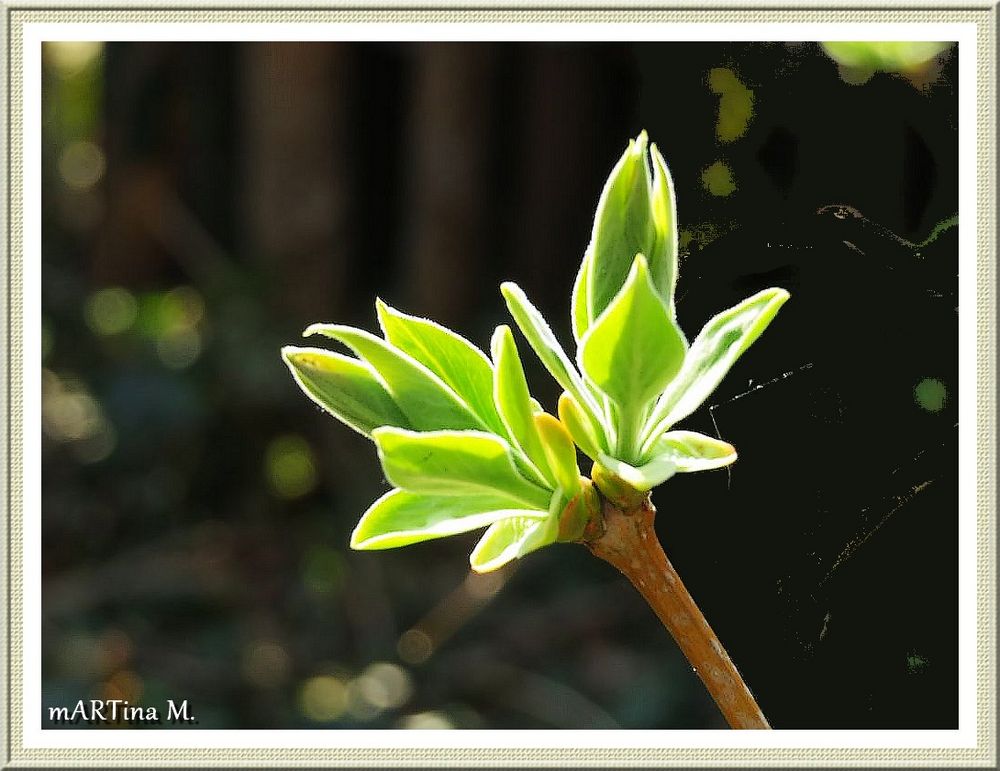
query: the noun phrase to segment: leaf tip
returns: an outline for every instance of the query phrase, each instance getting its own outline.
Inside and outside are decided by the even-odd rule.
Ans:
[[[736,448],[731,444],[722,440],[719,440],[718,453],[720,460],[724,460],[720,467],[731,465],[738,459],[738,454]]]
[[[784,304],[790,299],[791,295],[788,291],[783,288],[777,287],[773,287],[766,290],[761,294],[767,294],[769,297],[765,307],[769,313],[770,317],[774,317]]]
[[[673,196],[673,181],[667,164],[656,143],[650,143],[650,156],[652,160],[654,180],[654,187],[653,191],[654,201],[661,206],[672,204]],[[660,225],[665,226],[666,222]]]
[[[375,301],[376,318],[383,333],[383,337],[388,340],[389,336],[387,328],[389,320],[394,316],[398,316],[398,312],[390,306],[380,297],[376,296]]]
[[[490,349],[494,366],[498,366],[504,348],[508,346],[513,337],[510,326],[503,324],[496,327],[491,338],[490,345]]]
[[[488,563],[482,564],[478,562],[474,553],[469,556],[470,567],[473,572],[479,575],[494,571],[497,567],[491,567]]]
[[[317,349],[304,348],[290,345],[286,345],[281,348],[281,357],[288,367],[292,369],[301,369],[305,363],[304,359],[312,352]]]
[[[508,299],[521,293],[520,287],[514,281],[505,281],[500,284],[500,291],[503,296]]]
[[[642,276],[648,277],[649,273],[649,267],[647,257],[642,253],[637,253],[633,261],[632,272]]]

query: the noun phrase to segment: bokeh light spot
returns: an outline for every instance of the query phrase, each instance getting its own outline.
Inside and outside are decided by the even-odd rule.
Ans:
[[[913,393],[914,399],[921,408],[929,412],[939,412],[947,405],[948,394],[947,389],[943,382],[935,378],[924,378],[914,388]]]
[[[128,330],[135,322],[138,310],[137,301],[132,293],[121,287],[106,287],[91,293],[85,302],[84,311],[85,320],[89,328],[96,334],[103,336],[119,334]]]
[[[199,292],[190,286],[178,286],[165,293],[161,298],[159,312],[161,328],[169,330],[194,327],[201,321],[204,315],[204,302]]]
[[[43,421],[49,435],[61,440],[78,440],[92,435],[96,429],[99,421],[99,414],[96,402],[86,393],[63,392],[50,398],[43,407]]]
[[[74,443],[71,447],[71,451],[80,462],[87,464],[99,462],[110,456],[117,445],[118,435],[112,424],[102,417],[96,432]]]
[[[299,702],[302,714],[307,718],[315,722],[328,722],[336,720],[344,713],[348,705],[348,688],[342,681],[331,675],[319,675],[308,679],[300,689]]]
[[[397,652],[403,661],[410,664],[421,664],[428,660],[433,653],[434,648],[433,641],[427,633],[417,628],[412,628],[405,631],[400,637],[397,644]]]
[[[135,703],[140,700],[143,692],[143,683],[141,679],[136,673],[124,670],[115,673],[104,685],[101,696],[106,700],[118,699]]]
[[[52,41],[43,43],[43,53],[44,59],[61,77],[68,77],[76,74],[92,64],[102,54],[104,43],[96,41]]]
[[[313,490],[317,482],[317,472],[313,452],[307,441],[302,436],[290,434],[278,437],[271,442],[266,451],[266,475],[272,492],[280,498],[289,499],[300,498]]]
[[[356,680],[358,690],[362,698],[369,704],[379,710],[395,709],[404,704],[410,697],[413,691],[412,680],[408,672],[401,666],[387,662],[377,662],[368,666]]]
[[[732,142],[745,134],[753,115],[754,93],[739,78],[733,70],[726,68],[714,68],[709,71],[708,83],[711,91],[720,96],[716,128],[716,135],[720,142]]]
[[[737,188],[731,168],[724,161],[717,161],[702,171],[701,178],[703,187],[712,195],[722,197],[732,194]]]
[[[349,681],[347,688],[347,712],[353,719],[365,722],[370,721],[378,717],[382,710],[370,702],[364,695],[361,690],[358,680]]]
[[[203,299],[199,292],[190,286],[179,286],[165,292],[144,297],[140,305],[140,329],[144,335],[155,340],[156,351],[163,364],[171,369],[180,370],[191,366],[201,355],[203,348],[203,338],[198,326],[204,317],[205,307]]]
[[[250,683],[261,688],[273,688],[281,685],[287,680],[291,667],[291,660],[284,647],[274,641],[255,641],[245,647],[242,662],[242,670],[244,678]]]
[[[453,729],[454,727],[448,716],[441,712],[437,711],[426,711],[405,716],[399,723],[400,728],[411,730],[432,730]]]
[[[83,383],[71,377],[61,378],[50,370],[42,370],[42,419],[43,431],[50,437],[58,441],[67,442],[89,439],[110,428],[99,404],[89,392]]]
[[[106,163],[104,153],[95,143],[88,141],[75,141],[70,143],[63,149],[58,162],[60,176],[66,185],[75,190],[86,190],[95,186],[100,180],[104,174]]]

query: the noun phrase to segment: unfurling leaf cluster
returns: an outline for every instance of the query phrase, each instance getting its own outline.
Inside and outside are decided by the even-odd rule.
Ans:
[[[474,570],[489,571],[550,543],[581,539],[588,522],[600,518],[601,496],[613,499],[641,496],[676,473],[715,469],[735,461],[736,450],[723,440],[671,427],[702,405],[739,357],[765,329],[789,295],[781,288],[765,289],[710,320],[690,344],[676,322],[674,295],[679,260],[674,188],[663,158],[642,132],[629,146],[611,173],[599,200],[590,242],[574,283],[571,306],[576,356],[571,360],[540,312],[514,282],[500,286],[513,320],[535,353],[563,390],[555,418],[531,397],[511,328],[499,325],[492,338],[489,357],[463,337],[427,319],[404,314],[379,300],[375,303],[383,337],[348,326],[316,323],[305,332],[330,337],[349,348],[355,358],[319,348],[285,347],[282,355],[303,392],[326,411],[375,442],[384,473],[394,489],[372,504],[357,525],[350,544],[357,549],[390,548],[488,527],[470,556]],[[577,448],[593,461],[592,481],[579,475]]]
[[[357,359],[319,348],[285,347],[282,354],[297,382],[312,400],[343,422],[374,441],[386,477],[395,488],[375,502],[363,515],[353,534],[351,544],[356,549],[390,548],[488,527],[472,554],[472,566],[479,571],[491,570],[560,538],[560,513],[591,484],[580,477],[572,440],[559,421],[544,412],[530,395],[516,345],[509,327],[498,326],[492,341],[490,358],[461,336],[429,320],[407,315],[378,300],[376,306],[383,338],[348,326],[319,324],[309,327],[305,334],[323,334],[349,347]]]

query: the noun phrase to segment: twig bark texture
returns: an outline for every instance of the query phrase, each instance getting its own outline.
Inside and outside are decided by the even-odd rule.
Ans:
[[[648,498],[633,508],[623,509],[606,500],[603,504],[603,534],[585,542],[593,554],[608,562],[622,572],[643,596],[675,640],[717,704],[732,729],[770,729],[769,724],[745,682],[663,551],[653,526],[655,509]]]

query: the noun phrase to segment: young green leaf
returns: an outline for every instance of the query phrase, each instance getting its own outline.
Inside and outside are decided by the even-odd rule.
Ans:
[[[670,427],[694,411],[706,400],[740,356],[765,330],[790,295],[785,289],[771,288],[760,292],[716,316],[707,323],[690,347],[681,370],[662,395],[647,424],[645,449]]]
[[[504,325],[497,328],[492,338],[491,351],[494,361],[494,381],[493,396],[497,409],[510,436],[548,483],[555,485],[555,480],[534,421],[531,400],[522,366],[510,328]]]
[[[563,392],[558,403],[558,413],[561,423],[566,427],[577,446],[592,460],[596,460],[600,450],[598,441],[591,431],[589,422],[571,394]]]
[[[631,140],[625,152],[613,169],[602,191],[595,217],[589,251],[591,255],[587,283],[589,319],[597,319],[618,293],[624,282],[637,252],[652,255],[656,239],[656,230],[651,214],[651,179],[646,159],[647,135],[643,131],[635,140]]]
[[[386,340],[393,346],[421,363],[448,385],[489,428],[502,435],[504,429],[493,402],[493,368],[484,353],[463,337],[430,320],[404,314],[377,298],[376,305],[378,319]]]
[[[419,432],[383,427],[372,433],[386,478],[395,486],[415,493],[457,496],[489,494],[506,498],[517,508],[547,509],[551,495],[549,491],[525,479],[516,468],[510,447],[506,441],[495,435],[476,431],[437,431]]]
[[[586,478],[580,478],[580,491],[566,502],[558,516],[559,525],[557,540],[561,542],[576,542],[581,540],[589,527],[593,530],[602,520],[602,500],[597,488],[591,480]]]
[[[282,350],[282,356],[299,386],[310,399],[353,429],[370,438],[373,429],[386,425],[409,427],[409,423],[371,367],[363,362],[323,349],[286,346]]]
[[[558,485],[567,498],[571,498],[580,492],[580,474],[576,459],[576,449],[572,439],[564,426],[553,416],[545,412],[534,415],[534,423],[541,438],[543,447],[553,474]]]
[[[587,289],[592,251],[588,249],[584,256],[573,286],[571,304],[571,316],[574,338],[578,343],[583,337],[590,325],[591,318],[588,304]]]
[[[691,431],[671,431],[664,434],[655,442],[653,453],[655,457],[669,457],[676,467],[678,472],[691,472],[716,469],[732,464],[737,458],[736,450],[732,445],[722,440]]]
[[[580,365],[594,384],[606,394],[625,412],[634,414],[661,393],[681,368],[685,355],[686,341],[651,282],[646,261],[643,255],[637,255],[623,287],[614,300],[594,323],[581,342],[579,353]]]
[[[470,555],[470,565],[475,572],[484,573],[496,570],[510,562],[555,541],[558,534],[558,521],[537,520],[520,517],[515,517],[502,520],[489,527]]]
[[[523,291],[514,282],[504,282],[501,286],[501,290],[510,311],[521,331],[539,358],[558,383],[575,398],[591,425],[594,434],[601,438],[602,443],[607,442],[604,427],[599,418],[601,410],[587,392],[587,388],[582,378],[570,361],[542,315],[528,300]]]
[[[636,254],[641,252],[647,258],[654,286],[672,317],[674,313],[674,290],[677,272],[677,250],[676,207],[672,181],[662,156],[654,144],[650,149],[652,176],[646,154],[647,136],[643,131],[630,145],[609,176],[598,204],[590,243],[581,268],[587,276],[577,278],[577,287],[587,294],[586,314],[574,305],[574,329],[579,341],[586,329],[614,299],[624,282]]]
[[[362,516],[351,536],[351,548],[359,550],[389,549],[475,530],[507,518],[544,519],[548,514],[544,510],[511,509],[508,499],[495,496],[438,496],[417,494],[398,489],[394,489],[377,500]]]
[[[672,179],[666,164],[655,143],[650,148],[653,170],[651,201],[652,214],[656,236],[652,253],[656,258],[650,258],[649,264],[652,281],[658,292],[665,302],[672,317],[674,316],[674,296],[678,270],[678,241],[676,201]]]
[[[418,430],[449,429],[481,429],[488,428],[470,409],[464,401],[434,373],[411,357],[370,333],[347,326],[315,324],[305,330],[305,335],[318,333],[337,340],[348,346],[380,375],[394,401],[406,417],[409,425]]]
[[[664,482],[676,473],[677,468],[672,457],[668,455],[658,456],[644,464],[637,467],[601,453],[598,459],[598,463],[630,486],[633,490],[643,493]]]

